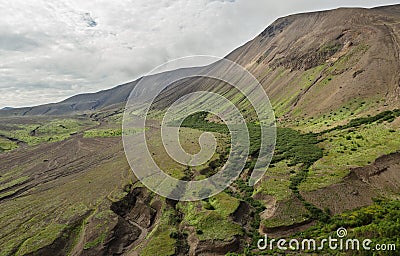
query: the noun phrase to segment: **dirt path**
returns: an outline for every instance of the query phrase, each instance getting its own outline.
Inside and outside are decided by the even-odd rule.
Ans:
[[[150,228],[144,228],[135,222],[129,220],[129,223],[139,228],[141,231],[139,238],[130,245],[128,250],[122,255],[127,256],[139,256],[139,253],[144,246],[146,246],[149,241],[150,240],[145,240],[149,233],[149,229],[151,231],[155,228],[156,228],[159,223],[160,218],[162,213],[160,212],[162,211],[158,211],[153,224]]]
[[[138,239],[134,242],[133,243],[131,246],[133,248],[137,247],[147,236],[148,234],[148,229],[144,228],[137,223],[130,220],[128,222],[133,225],[140,229],[141,231],[141,233]]]

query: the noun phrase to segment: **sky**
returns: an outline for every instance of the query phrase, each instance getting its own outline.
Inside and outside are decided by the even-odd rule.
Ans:
[[[182,57],[194,55],[209,55],[222,57],[259,34],[271,23],[279,17],[295,13],[343,7],[370,7],[397,3],[389,0],[376,1],[368,0],[190,0],[123,0],[113,1],[107,0],[91,1],[71,0],[55,1],[47,0],[0,0],[0,108],[30,106],[60,101],[78,93],[95,92],[134,80],[167,61]]]

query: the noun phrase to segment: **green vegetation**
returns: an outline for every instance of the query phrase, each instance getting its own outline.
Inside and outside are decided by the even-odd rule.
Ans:
[[[52,224],[47,225],[47,227],[36,235],[29,238],[22,244],[16,254],[17,255],[24,255],[35,252],[41,248],[47,245],[49,245],[53,243],[67,227],[66,225],[62,224],[54,223],[50,223]]]
[[[321,148],[317,146],[319,142],[317,135],[312,133],[304,134],[289,128],[278,128],[276,148],[274,156],[271,163],[273,164],[285,161],[288,166],[297,166],[296,170],[293,170],[293,173],[290,177],[289,182],[290,180],[289,188],[293,193],[303,204],[303,205],[309,212],[310,217],[317,220],[325,221],[329,216],[320,209],[319,209],[312,204],[306,201],[301,195],[299,191],[299,186],[306,181],[310,167],[318,160],[323,157],[323,152]]]
[[[325,69],[327,65],[323,64],[305,71],[299,78],[291,82],[291,86],[286,89],[288,90],[272,102],[274,109],[275,115],[279,117],[289,112],[292,105],[296,98],[301,92],[306,90],[315,83],[317,78],[320,76],[321,72]],[[279,79],[281,78],[283,77],[279,77]]]
[[[183,122],[181,127],[187,127],[203,131],[210,132],[214,132],[224,134],[229,134],[229,130],[226,124],[207,121],[208,112],[198,112],[186,118]],[[258,154],[260,148],[261,138],[261,133],[260,126],[254,123],[247,123],[247,128],[249,132],[250,143],[250,147],[249,151],[250,155],[255,156]]]
[[[320,136],[322,139],[319,146],[325,149],[324,156],[313,165],[309,173],[308,178],[300,187],[301,190],[313,190],[324,187],[338,182],[349,173],[350,169],[355,167],[364,166],[371,163],[380,156],[398,151],[400,147],[400,141],[399,130],[390,123],[398,115],[399,111],[386,111],[374,116],[363,118],[358,118],[350,121],[348,124],[336,127],[330,131],[322,132]]]
[[[86,138],[105,137],[115,137],[122,136],[122,129],[93,129],[84,132],[84,137]]]
[[[338,181],[347,174],[333,166],[347,162],[342,159],[334,158],[330,159],[334,151],[340,156],[349,158],[350,166],[358,161],[358,165],[364,165],[382,155],[398,148],[399,142],[397,129],[387,125],[400,115],[398,110],[382,112],[377,115],[354,119],[344,125],[328,129],[320,133],[304,133],[288,128],[278,128],[278,134],[275,154],[268,173],[272,177],[262,183],[255,192],[241,177],[235,181],[236,192],[227,189],[226,193],[249,203],[254,212],[248,235],[256,242],[258,238],[258,229],[261,221],[260,214],[265,208],[260,201],[254,200],[253,196],[258,193],[263,193],[274,196],[278,200],[284,200],[290,207],[282,209],[276,217],[263,220],[263,225],[270,228],[295,224],[311,219],[319,220],[320,225],[333,222],[329,211],[320,209],[303,198],[299,191],[318,188],[321,184],[328,185]],[[222,209],[213,198],[197,204],[193,203],[178,204],[178,208],[184,215],[184,224],[196,227],[197,236],[203,239],[219,239],[212,236],[210,230],[215,233],[221,232],[219,228],[212,227],[212,222],[218,222],[227,230],[231,230],[228,224],[219,218],[223,213],[218,214],[218,209]],[[227,128],[224,124],[207,121],[208,113],[198,113],[184,120],[183,126],[203,130],[228,134]],[[256,141],[259,137],[259,130],[255,129],[249,134],[253,135],[252,142],[255,146],[252,150],[252,154],[256,155],[258,150]],[[321,173],[325,170],[320,166],[323,162],[324,168],[329,166],[337,169],[332,173]],[[255,162],[251,157],[246,166],[250,171]],[[221,165],[222,158],[212,164],[216,168]],[[248,127],[258,127],[253,124],[248,124]],[[362,102],[360,108],[366,105]],[[295,195],[295,200],[289,195]],[[253,244],[248,249],[255,248]],[[318,176],[314,175],[320,170]],[[279,218],[284,216],[291,218]],[[347,117],[351,116],[350,111]]]
[[[1,138],[0,136],[0,152],[5,151],[9,151],[14,149],[18,147],[17,143],[8,139],[4,138]]]
[[[215,200],[221,202],[225,201],[228,203],[229,200],[217,200],[223,193],[214,198],[210,198],[207,202],[202,204],[202,208],[209,211],[203,212],[199,212],[202,214],[194,214],[193,211],[197,208],[189,202],[185,212],[184,210],[185,219],[188,223],[197,227],[200,239],[217,239],[214,235],[220,234],[219,240],[220,239],[229,237],[229,234],[238,234],[239,230],[231,221],[227,221],[223,216],[234,209],[239,205],[237,200],[237,205],[231,208],[226,204],[223,206],[215,204]],[[251,223],[251,236],[253,236],[253,242],[259,236],[258,229],[260,222],[260,214],[265,208],[260,201],[254,200],[253,195],[253,187],[248,187],[248,182],[238,178],[235,183],[238,188],[238,191],[234,193],[228,190],[226,192],[237,198],[250,204],[256,211]],[[181,126],[195,128],[203,131],[225,133],[229,132],[225,124],[210,122],[206,120],[208,114],[204,112],[200,112],[186,118]],[[249,152],[251,156],[257,156],[260,148],[260,129],[259,125],[252,123],[247,123],[247,127],[249,131],[250,141],[250,150]],[[251,172],[255,164],[256,158],[250,158],[246,166]],[[225,213],[221,213],[220,218],[215,214],[223,208]],[[215,165],[214,168],[221,164],[220,162],[210,163],[210,165]],[[212,223],[219,222],[221,225],[217,227]],[[223,227],[224,232],[220,231]]]
[[[329,42],[320,47],[319,52],[323,54],[325,54],[329,56],[332,55],[338,51],[342,48],[342,46],[339,42],[335,41],[330,41],[332,42]]]
[[[263,226],[267,228],[275,228],[285,226],[287,227],[293,225],[299,224],[309,220],[310,218],[310,214],[308,210],[303,206],[302,202],[300,202],[293,197],[291,197],[282,201],[275,215],[262,221]]]
[[[283,200],[287,198],[292,194],[289,188],[290,182],[290,172],[295,172],[295,167],[288,167],[286,163],[283,161],[271,167],[269,167],[268,172],[268,176],[273,176],[262,182],[257,188],[254,194],[260,193],[272,196],[279,201]]]
[[[225,134],[229,133],[229,129],[226,125],[222,123],[210,122],[206,120],[208,113],[206,112],[199,112],[184,118],[186,119],[182,122],[181,127],[187,127],[200,130],[202,131],[213,132],[221,133]]]
[[[17,190],[11,190],[0,194],[0,199],[2,199],[13,195],[19,191]]]
[[[250,237],[252,242],[251,247],[254,248],[256,247],[256,242],[259,240],[260,236],[259,229],[261,221],[261,217],[260,216],[261,212],[265,210],[265,206],[259,201],[254,199],[253,196],[253,187],[248,186],[249,182],[242,179],[238,179],[234,181],[236,182],[235,183],[238,188],[238,192],[232,193],[235,197],[240,198],[241,198],[251,206],[254,210],[253,217],[252,217],[250,225],[251,225],[250,230],[249,230],[247,235]]]
[[[324,212],[305,200],[299,193],[299,186],[306,180],[309,169],[314,162],[323,157],[323,150],[317,146],[319,142],[317,134],[310,133],[304,134],[289,128],[278,128],[277,133],[277,138],[274,156],[270,164],[274,164],[283,161],[288,161],[288,166],[300,165],[295,172],[290,178],[289,188],[303,204],[310,213],[312,219],[326,220],[329,216]],[[209,122],[206,119],[208,113],[200,112],[186,118],[183,123],[183,126],[190,127],[206,131],[211,131],[225,133],[227,132],[226,125],[217,123]],[[256,215],[257,217],[262,210],[262,205],[257,201],[253,199],[253,188],[246,185],[242,178],[235,181],[241,192],[244,200],[252,205],[258,211]],[[260,134],[259,127],[254,124],[247,124],[248,128],[252,136],[250,137],[251,151],[252,155],[257,155],[260,147]],[[255,164],[256,159],[250,159],[246,165],[250,172]],[[257,226],[256,222],[253,226]]]
[[[317,135],[312,133],[304,134],[292,129],[288,128],[278,128],[277,133],[277,138],[274,157],[271,163],[273,164],[279,162],[283,160],[290,160],[289,165],[296,165],[302,163],[309,166],[323,156],[322,149],[317,146],[319,141]]]
[[[400,117],[400,109],[395,109],[397,110],[390,111],[390,110],[382,112],[374,116],[362,117],[350,120],[347,125],[340,125],[330,129],[324,131],[320,133],[322,134],[327,133],[337,130],[342,130],[346,129],[360,127],[358,126],[376,123],[381,123],[385,121],[390,122],[394,121],[396,117]]]
[[[101,234],[102,235],[98,237],[94,240],[86,243],[85,244],[83,248],[84,250],[88,250],[89,249],[97,246],[103,243],[104,243],[105,239],[107,235],[107,232],[105,232]]]
[[[199,240],[230,240],[233,236],[242,234],[243,232],[240,226],[232,221],[229,217],[237,208],[239,205],[239,200],[225,193],[221,193],[213,197],[212,197],[205,201],[197,202],[181,202],[177,204],[177,209],[184,214],[183,223],[187,225],[195,227]]]
[[[240,203],[238,199],[232,197],[225,193],[219,193],[219,194],[212,197],[208,199],[208,203],[212,206],[214,210],[220,214],[221,216],[225,216],[227,217],[231,214],[235,212],[235,210],[239,207],[239,203]]]
[[[286,87],[284,92],[281,92],[281,96],[274,99],[272,103],[276,116],[280,117],[290,112],[292,117],[298,117],[301,121],[304,116],[303,107],[297,105],[295,109],[292,109],[293,105],[303,92],[313,86],[313,92],[318,93],[327,89],[326,86],[338,76],[356,65],[362,56],[369,48],[369,46],[363,43],[350,47],[348,52],[347,52],[337,60],[330,65],[324,63],[320,65],[303,72],[301,76],[289,81],[291,85]],[[318,51],[318,55],[331,56],[338,51],[343,48],[342,44],[336,41],[332,41],[322,45]],[[321,118],[320,122],[313,125],[310,123],[304,125],[303,129],[310,131],[315,131],[317,126],[331,125],[335,123],[332,116],[331,120],[326,120],[325,118]],[[362,105],[360,109],[355,108],[348,112],[350,114],[359,113],[364,110],[373,105],[372,101]],[[303,106],[311,106],[308,98],[306,97],[303,102]],[[343,117],[343,113],[335,113],[339,115],[335,117],[336,121],[340,120],[339,116]],[[299,128],[297,124],[296,126],[297,130]],[[275,79],[272,83],[276,83]],[[286,80],[285,83],[289,83]],[[328,122],[325,125],[324,122]],[[361,102],[365,100],[364,98]]]
[[[341,227],[347,228],[348,233],[347,238],[356,238],[361,241],[364,239],[370,239],[374,242],[370,245],[372,246],[375,244],[395,244],[397,249],[400,244],[400,201],[396,200],[389,201],[387,200],[376,200],[373,205],[365,207],[334,216],[326,223],[321,222],[306,231],[296,234],[292,237],[301,237],[326,238],[329,236],[336,237],[336,230]],[[380,255],[397,255],[396,251],[387,251],[383,254],[377,254]],[[368,255],[370,254],[365,254],[361,251],[358,255]]]
[[[157,255],[164,256],[175,255],[175,250],[176,240],[170,236],[175,232],[171,230],[173,229],[163,229],[162,232],[160,227],[160,231],[157,232],[154,237],[146,246],[141,253],[141,255],[146,256],[150,256]]]
[[[85,120],[71,119],[57,119],[49,122],[43,121],[32,122],[29,124],[12,125],[4,129],[0,130],[0,134],[11,139],[25,143],[29,145],[35,145],[46,142],[55,142],[64,140],[68,138],[73,134],[75,134],[79,132],[90,125],[94,125],[92,121]],[[10,148],[10,143],[8,142],[7,147]],[[11,149],[15,148],[15,142],[14,144]]]
[[[0,184],[0,192],[2,192],[2,191],[12,187],[23,183],[28,180],[29,180],[29,177],[28,176],[25,176],[18,178],[10,181],[4,184]]]
[[[184,180],[194,179],[198,180],[203,179],[211,175],[215,172],[218,172],[216,168],[220,168],[220,164],[225,157],[227,149],[225,141],[227,136],[219,133],[214,133],[214,136],[217,142],[217,146],[216,151],[209,161],[209,162],[199,166],[188,168],[186,165],[180,164],[170,158],[164,148],[162,140],[159,131],[150,128],[149,133],[149,139],[147,143],[149,150],[152,154],[154,160],[159,167],[174,178]],[[182,127],[179,130],[179,138],[182,148],[187,152],[191,154],[196,154],[201,150],[198,140],[203,131]]]
[[[177,208],[164,207],[161,218],[154,229],[147,236],[142,248],[141,255],[175,255],[185,239],[187,227],[191,226],[200,240],[223,240],[238,236],[250,237],[253,242],[258,240],[260,223],[269,228],[291,225],[310,219],[319,220],[316,227],[305,231],[305,235],[321,237],[334,232],[339,227],[343,226],[349,229],[351,237],[372,237],[378,242],[400,242],[391,238],[398,237],[400,205],[397,201],[376,201],[375,205],[331,217],[329,212],[318,208],[308,202],[301,196],[300,191],[312,190],[338,182],[346,175],[351,167],[367,165],[381,155],[390,153],[399,149],[400,141],[398,121],[400,110],[394,110],[351,120],[346,124],[327,129],[319,133],[304,133],[288,128],[279,128],[275,154],[265,180],[255,190],[247,185],[246,173],[233,184],[233,189],[229,188],[214,197],[198,202],[177,203]],[[2,244],[6,254],[18,249],[18,254],[27,254],[52,243],[59,237],[65,236],[68,229],[68,220],[82,216],[88,211],[97,208],[101,198],[107,198],[111,201],[118,201],[128,193],[121,188],[120,182],[129,182],[131,173],[116,172],[121,165],[128,170],[124,158],[118,162],[107,163],[99,167],[94,167],[72,182],[65,182],[54,188],[47,183],[34,190],[34,196],[29,195],[11,200],[5,200],[0,218],[10,220],[8,226],[1,227],[8,244]],[[76,126],[65,119],[56,121],[50,125],[37,124],[19,125],[12,129],[3,129],[1,133],[32,145],[44,142],[67,138],[76,131],[87,137],[110,137],[123,135],[121,129],[108,128],[85,130],[89,124]],[[230,149],[224,143],[208,165],[200,169],[190,168],[182,169],[171,167],[170,169],[186,179],[210,176],[221,168]],[[110,211],[97,211],[93,218],[96,222],[95,228],[90,228],[94,235],[82,246],[86,251],[104,243],[110,231],[107,223],[112,217]],[[185,119],[184,126],[227,136],[228,132],[226,125],[220,123],[207,121],[208,113],[198,113]],[[17,170],[7,170],[0,178],[0,199],[17,192],[19,187],[30,178]],[[264,202],[254,199],[257,193],[269,194],[285,205],[273,218],[262,220],[260,215],[265,209]],[[246,172],[251,173],[259,148],[260,131],[258,124],[248,123],[251,143],[251,154],[246,165]],[[242,200],[250,205],[250,224],[244,228],[232,221],[232,215],[239,207]],[[185,127],[184,146],[188,152],[196,151],[198,145],[189,139],[200,133]],[[17,143],[1,137],[0,147],[4,150],[12,149]],[[35,159],[33,164],[42,164],[43,159]],[[81,227],[87,227],[88,222],[84,222]],[[38,209],[37,213],[32,213],[31,209]],[[379,238],[371,235],[378,232]],[[79,189],[79,196],[73,193]],[[122,177],[121,181],[117,181],[116,177]],[[159,161],[165,160],[162,156]]]
[[[235,223],[231,220],[227,218],[222,216],[215,212],[211,212],[202,217],[199,218],[196,224],[196,232],[200,240],[231,240],[234,236],[238,235],[242,235],[243,233],[241,226]]]
[[[84,132],[84,137],[86,138],[105,137],[118,137],[122,136],[122,128],[111,128],[107,129],[94,129],[88,130]],[[132,135],[136,133],[142,132],[143,130],[139,128],[130,128],[132,129],[127,129],[124,131],[124,135]]]
[[[151,233],[147,237],[148,242],[141,252],[141,255],[148,256],[157,255],[164,256],[175,255],[177,242],[175,235],[177,234],[176,224],[178,224],[176,219],[176,215],[174,210],[169,208],[167,209],[164,205],[161,218],[159,223]]]

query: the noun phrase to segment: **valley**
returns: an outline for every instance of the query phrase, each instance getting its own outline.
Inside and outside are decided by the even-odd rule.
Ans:
[[[255,38],[225,57],[242,65],[258,79],[270,98],[276,116],[277,136],[274,155],[266,173],[254,187],[247,185],[260,151],[260,127],[254,110],[242,94],[221,82],[205,78],[191,78],[176,82],[167,88],[156,100],[146,129],[122,130],[124,105],[136,81],[93,94],[78,95],[62,102],[28,108],[0,110],[0,251],[0,255],[185,255],[276,255],[282,251],[259,251],[256,242],[266,234],[273,238],[322,237],[335,234],[338,227],[345,227],[352,238],[368,238],[375,242],[399,244],[400,182],[400,80],[399,68],[400,5],[372,9],[350,8],[294,15],[278,19]],[[149,190],[135,177],[125,155],[122,139],[124,133],[140,135],[146,132],[149,150],[155,162],[172,177],[183,180],[202,180],[222,170],[230,151],[229,129],[215,116],[203,111],[186,117],[180,128],[179,138],[183,149],[192,154],[200,151],[199,136],[208,131],[216,137],[217,147],[209,162],[192,168],[176,162],[164,150],[160,135],[161,114],[182,95],[199,91],[211,91],[222,95],[236,104],[245,118],[250,137],[250,152],[242,174],[221,193],[200,201],[180,202],[164,198]],[[177,72],[188,72],[183,69],[152,75],[155,83]],[[213,72],[219,68],[217,64],[199,68]],[[285,254],[299,255],[289,249]],[[338,253],[325,249],[324,254]],[[145,153],[137,151],[136,158]],[[368,251],[356,255],[370,255]]]

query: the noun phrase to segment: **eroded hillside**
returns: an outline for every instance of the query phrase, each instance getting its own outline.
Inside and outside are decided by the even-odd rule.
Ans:
[[[95,94],[79,95],[60,103],[36,107],[1,111],[0,140],[0,255],[224,255],[228,253],[258,253],[256,242],[265,233],[275,237],[289,237],[295,234],[329,235],[342,225],[348,229],[350,235],[370,238],[376,241],[397,241],[398,231],[391,228],[396,222],[400,192],[400,110],[400,57],[399,52],[400,6],[391,6],[377,9],[346,9],[295,15],[279,19],[253,40],[231,53],[228,57],[247,68],[261,83],[269,95],[277,116],[278,136],[275,154],[267,173],[255,187],[249,187],[247,181],[254,167],[260,144],[254,112],[236,91],[213,79],[199,78],[186,79],[173,84],[157,98],[151,122],[149,147],[156,162],[170,175],[183,180],[197,180],[206,178],[221,170],[229,152],[229,135],[225,126],[215,116],[199,113],[187,119],[180,131],[180,139],[184,149],[192,154],[199,151],[198,139],[203,131],[212,132],[218,141],[217,149],[210,162],[194,169],[171,161],[156,134],[160,133],[160,113],[176,99],[187,93],[204,90],[216,91],[239,104],[251,133],[251,155],[240,178],[221,193],[208,199],[194,202],[177,202],[163,198],[147,190],[134,176],[126,160],[121,139],[123,106],[135,82]],[[165,73],[152,76],[155,82],[163,80]],[[218,70],[218,64],[205,67],[208,71]],[[371,230],[379,230],[379,235],[371,235]]]

